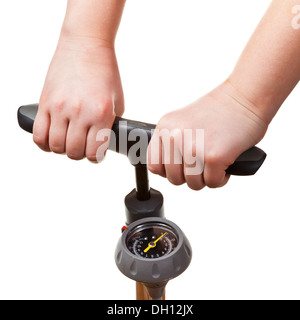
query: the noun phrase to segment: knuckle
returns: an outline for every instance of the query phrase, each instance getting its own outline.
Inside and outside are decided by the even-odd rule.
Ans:
[[[58,101],[54,102],[51,106],[51,111],[55,113],[61,113],[63,111],[65,104],[63,101]]]
[[[94,121],[98,122],[97,123],[101,122],[104,118],[105,117],[105,113],[103,109],[101,108],[97,108],[94,112]]]
[[[50,98],[50,94],[44,91],[46,90],[44,89],[41,96],[40,95],[39,104],[39,110],[44,108],[45,107],[47,108],[49,105]]]
[[[105,112],[106,111],[112,107],[113,103],[111,98],[109,97],[107,98],[103,98],[100,104],[101,110],[102,108]]]
[[[71,112],[72,116],[78,117],[81,113],[83,108],[83,106],[79,101],[78,103],[74,103],[71,107],[70,110],[71,108]]]
[[[95,108],[94,113],[94,118],[97,122],[101,121],[109,115],[113,115],[114,114],[110,111],[113,109],[112,106],[112,101],[108,99],[107,99],[103,101]]]
[[[220,164],[223,159],[223,155],[220,152],[216,151],[210,151],[205,154],[205,162],[210,165],[215,165]]]
[[[159,121],[157,127],[160,128],[166,128],[170,125],[169,114],[167,114],[163,116]]]
[[[158,124],[160,128],[168,128],[171,130],[179,126],[180,129],[180,124],[178,124],[178,117],[176,113],[176,111],[172,111],[167,113],[159,120]]]

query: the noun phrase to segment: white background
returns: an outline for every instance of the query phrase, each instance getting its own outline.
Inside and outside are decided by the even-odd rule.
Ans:
[[[0,186],[0,299],[135,299],[135,284],[120,273],[114,263],[114,250],[125,220],[123,198],[134,186],[134,173],[126,158],[110,152],[102,165],[94,165],[85,160],[76,163],[64,156],[44,153],[35,146],[30,135],[18,128],[16,114],[19,105],[38,102],[47,69],[55,48],[65,10],[66,0],[12,0],[0,2],[0,23],[1,45],[0,58],[1,135]],[[190,268],[180,277],[168,284],[167,299],[300,299],[300,260],[299,145],[300,89],[296,88],[272,123],[267,135],[260,145],[268,154],[265,164],[255,177],[233,177],[226,187],[216,190],[191,191],[185,186],[175,187],[162,178],[150,175],[151,185],[164,194],[166,215],[183,229],[192,244],[194,256]],[[126,99],[125,117],[155,123],[168,111],[186,105],[215,87],[229,75],[240,53],[270,2],[266,0],[241,1],[237,0],[128,0],[119,32],[116,46]]]

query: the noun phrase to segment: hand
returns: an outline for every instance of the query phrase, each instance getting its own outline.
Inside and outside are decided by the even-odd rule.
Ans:
[[[124,101],[120,77],[113,45],[95,38],[75,37],[66,37],[60,39],[58,46],[48,72],[40,101],[39,110],[34,124],[33,135],[34,141],[43,151],[51,151],[61,154],[66,153],[70,159],[79,160],[86,156],[90,161],[94,162],[103,160],[96,158],[96,152],[101,143],[96,141],[97,132],[101,129],[111,128],[116,115],[121,116],[124,111]]]
[[[172,112],[164,116],[159,122],[150,143],[148,151],[148,167],[151,172],[168,178],[171,183],[175,185],[180,185],[186,182],[191,189],[199,190],[206,186],[213,188],[224,186],[227,182],[229,178],[225,171],[230,165],[234,163],[238,156],[251,147],[257,144],[263,137],[269,124],[259,115],[259,110],[244,97],[227,81],[213,91],[186,107]],[[194,133],[196,129],[204,129],[204,149],[202,149],[202,154],[196,154],[196,140],[195,135],[190,139],[185,141],[183,135],[184,129],[192,129]],[[202,163],[202,170],[197,174],[190,174],[191,162],[185,156],[188,155],[196,155],[197,164]],[[170,133],[170,147],[166,145],[166,140],[158,137],[160,129],[167,129]],[[166,150],[171,150],[170,163],[164,163],[163,159],[169,159]],[[175,154],[182,160],[180,164],[172,160]],[[155,163],[153,159],[159,160]],[[177,138],[181,135],[181,139]]]

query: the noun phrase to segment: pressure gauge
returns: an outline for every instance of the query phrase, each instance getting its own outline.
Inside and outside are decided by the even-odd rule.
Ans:
[[[166,281],[176,277],[185,271],[191,262],[192,254],[192,249],[186,237],[179,227],[171,221],[161,218],[145,218],[132,223],[123,233],[119,241],[116,249],[115,258],[116,263],[121,272],[128,277],[136,281],[144,283],[152,283]]]
[[[140,224],[131,231],[127,236],[126,241],[126,245],[129,251],[135,255],[147,259],[154,259],[163,257],[168,255],[176,249],[178,245],[178,236],[176,230],[171,227],[167,224],[158,222],[149,222],[144,224]]]

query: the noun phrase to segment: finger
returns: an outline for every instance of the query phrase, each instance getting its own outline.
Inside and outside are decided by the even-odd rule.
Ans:
[[[204,188],[205,184],[203,175],[204,165],[203,150],[198,146],[200,145],[193,144],[189,144],[185,147],[184,152],[185,150],[184,157],[184,173],[185,179],[189,188],[193,190],[200,190]]]
[[[163,163],[163,145],[160,137],[156,129],[151,139],[148,149],[148,156],[147,154],[148,160],[148,168],[153,174],[157,174],[163,177],[166,177],[166,173],[164,164]]]
[[[182,156],[181,152],[178,150],[174,144],[174,139],[171,139],[171,143],[170,150],[166,150],[166,148],[164,148],[164,152],[165,166],[166,176],[169,181],[170,182],[175,185],[181,185],[186,182],[184,174],[184,168]],[[165,153],[168,151],[169,155]]]
[[[209,188],[217,188],[222,186],[225,185],[228,180],[228,178],[226,178],[226,174],[224,166],[220,165],[219,163],[205,162],[204,171],[204,175],[203,173],[205,185],[206,184]]]
[[[71,159],[76,160],[80,160],[84,158],[85,154],[86,141],[87,137],[88,128],[79,124],[77,121],[71,121],[68,128],[66,140],[66,150],[67,156]]]
[[[225,186],[228,182],[231,176],[227,174],[226,173],[224,180],[220,186],[221,187]]]
[[[34,122],[33,131],[33,138],[34,142],[38,145],[38,147],[45,151],[49,152],[50,151],[49,144],[49,134],[50,122],[51,122],[49,113],[40,109],[39,110],[36,117],[36,118]]]
[[[55,153],[62,154],[66,152],[66,140],[69,122],[66,118],[59,117],[55,116],[51,116],[51,123],[49,133],[49,144],[50,150],[54,152]]]
[[[184,184],[186,181],[184,174],[184,167],[182,163],[182,165],[168,164],[170,165],[165,165],[166,178],[170,181],[169,182],[173,184],[178,186]]]
[[[194,174],[190,174],[191,170],[195,167],[188,164],[185,161],[184,166],[184,173],[185,179],[187,184],[190,189],[198,191],[202,189],[206,186],[204,180],[203,173]]]
[[[94,163],[99,163],[104,160],[106,153],[107,149],[108,149],[111,132],[111,130],[107,128],[101,128],[94,126],[89,129],[87,136],[87,140],[85,153],[88,160]]]

